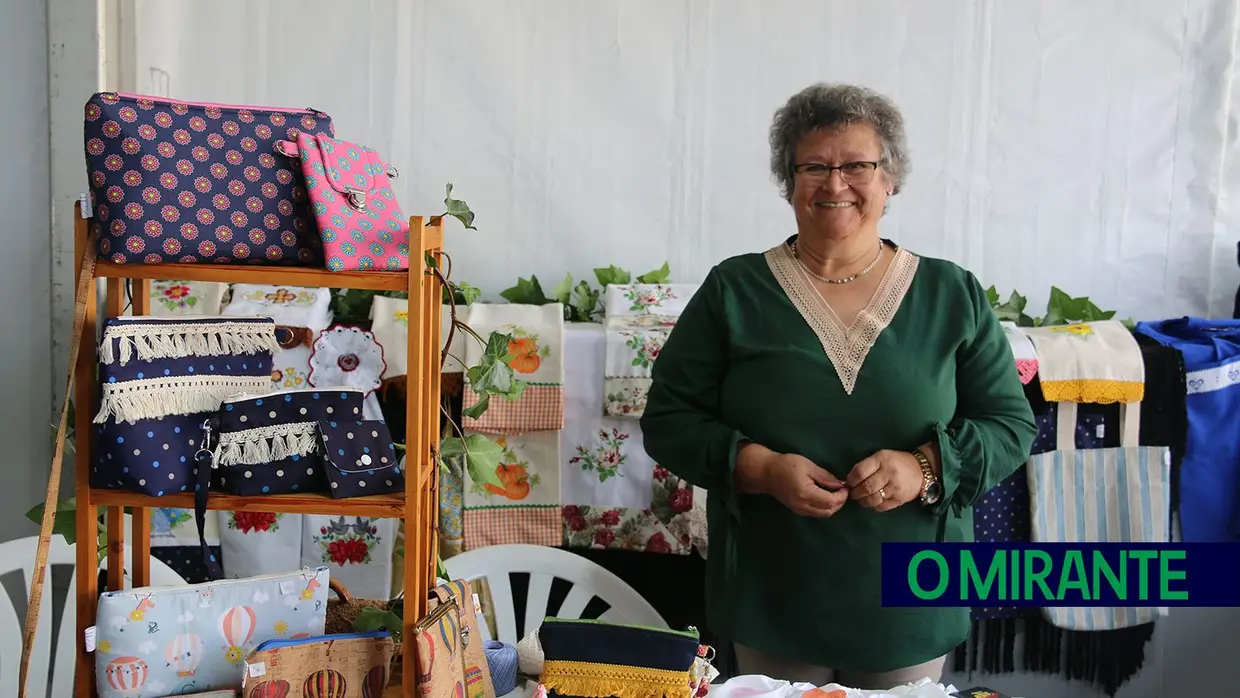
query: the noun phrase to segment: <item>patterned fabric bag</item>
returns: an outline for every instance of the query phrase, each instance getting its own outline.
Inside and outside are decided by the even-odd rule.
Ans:
[[[1140,403],[1121,404],[1119,448],[1076,450],[1073,436],[1076,432],[1076,402],[1058,403],[1057,450],[1032,456],[1026,467],[1030,489],[1032,541],[1038,543],[1108,542],[1113,543],[1167,543],[1170,539],[1170,453],[1168,447],[1138,446]],[[1070,630],[1092,631],[1117,629],[1146,624],[1168,613],[1166,608],[1111,607],[1075,608],[1044,608],[1045,617],[1055,626]]]
[[[85,150],[94,214],[91,225],[98,231],[98,255],[118,264],[201,263],[213,262],[312,266],[321,263],[322,252],[297,166],[274,147],[279,139],[296,140],[304,131],[329,136],[335,133],[331,117],[315,110],[223,105],[128,94],[104,93],[93,95],[85,106]]]
[[[343,420],[319,422],[323,468],[332,498],[347,498],[377,494],[385,494],[404,491],[405,481],[399,462],[399,458],[385,421]]]
[[[390,677],[395,643],[387,631],[316,636],[298,639],[277,639],[263,642],[247,657],[242,681],[243,695],[247,698],[288,698],[295,696],[334,698],[338,697],[381,698]]]
[[[254,496],[325,491],[326,487],[318,457],[320,441],[318,427],[320,421],[360,419],[364,392],[358,389],[341,387],[282,390],[258,396],[242,396],[226,400],[213,419],[213,485],[219,489],[239,496]]]
[[[326,567],[244,579],[177,587],[150,587],[103,593],[99,600],[96,624],[95,675],[100,698],[131,698],[135,696],[163,696],[223,689],[235,689],[242,684],[244,658],[261,643],[284,636],[323,633],[329,577]]]
[[[334,271],[379,270],[406,270],[409,264],[409,223],[396,200],[390,180],[398,175],[396,169],[384,163],[373,148],[334,139],[329,135],[304,133],[278,144],[279,150],[291,157],[299,157],[303,176],[320,233],[328,269]]]
[[[228,396],[241,392],[260,393],[271,389],[271,357],[277,347],[275,325],[267,318],[167,318],[124,316],[106,320],[99,349],[101,392],[101,407],[93,421],[99,425],[92,474],[93,487],[131,491],[156,496],[186,491],[194,484],[194,454],[201,448],[202,424]]]
[[[477,628],[477,611],[472,590],[465,580],[456,580],[432,590],[430,594],[430,613],[414,627],[413,639],[415,643],[416,679],[420,695],[430,698],[496,698],[484,650],[484,639]]]
[[[544,652],[544,662],[539,683],[547,688],[549,696],[564,698],[608,698],[614,696],[656,696],[664,698],[693,698],[696,682],[692,674],[701,646],[697,629],[683,631],[607,623],[600,621],[547,618],[539,629],[538,638]]]

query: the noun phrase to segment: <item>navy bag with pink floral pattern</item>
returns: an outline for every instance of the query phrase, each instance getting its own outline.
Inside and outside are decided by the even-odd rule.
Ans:
[[[302,131],[327,136],[335,135],[331,116],[315,110],[225,105],[119,93],[94,94],[85,106],[85,149],[99,257],[118,264],[223,263],[314,266],[322,263],[322,248],[299,166],[274,147],[279,140],[295,140]]]

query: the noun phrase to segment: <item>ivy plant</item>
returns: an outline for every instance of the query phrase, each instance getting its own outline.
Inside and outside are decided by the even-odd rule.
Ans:
[[[1012,322],[1021,327],[1055,326],[1086,322],[1093,322],[1112,319],[1117,313],[1113,310],[1102,310],[1087,297],[1074,298],[1057,287],[1052,286],[1045,313],[1040,316],[1032,316],[1027,311],[1028,299],[1014,289],[1007,299],[1003,300],[995,286],[990,286],[986,291],[987,298],[992,308],[1000,320]],[[1134,323],[1130,318],[1121,321],[1131,329]]]
[[[500,296],[513,304],[541,305],[559,302],[564,306],[564,320],[570,322],[595,322],[603,312],[601,300],[602,289],[609,285],[622,285],[632,283],[634,279],[630,272],[614,265],[603,268],[597,268],[593,270],[599,288],[595,288],[586,280],[581,280],[575,284],[571,272],[553,289],[550,296],[546,295],[538,278],[534,274],[527,279],[519,276],[516,285],[501,292]],[[670,277],[669,263],[665,262],[660,268],[636,277],[636,282],[646,284],[667,283]]]

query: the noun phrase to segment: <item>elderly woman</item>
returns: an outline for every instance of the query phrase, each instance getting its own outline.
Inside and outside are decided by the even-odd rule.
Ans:
[[[818,84],[796,94],[776,113],[770,133],[771,169],[794,213],[797,232],[765,252],[732,257],[714,267],[682,313],[657,362],[642,423],[646,450],[660,465],[709,491],[708,616],[714,630],[734,643],[740,672],[821,685],[833,681],[858,688],[883,689],[928,677],[939,681],[946,654],[968,637],[968,608],[884,608],[880,596],[880,545],[887,541],[972,541],[971,505],[1027,458],[1036,430],[1008,342],[976,277],[951,262],[917,255],[880,235],[879,224],[891,196],[899,193],[910,170],[902,117],[890,100],[862,87]]]

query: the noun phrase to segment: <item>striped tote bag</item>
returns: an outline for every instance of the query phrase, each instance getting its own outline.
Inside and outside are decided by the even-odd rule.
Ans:
[[[1074,437],[1078,404],[1071,402],[1057,403],[1057,450],[1031,456],[1026,469],[1030,493],[1032,542],[1041,543],[1109,542],[1114,543],[1164,543],[1170,541],[1170,453],[1167,447],[1139,446],[1140,403],[1122,404],[1120,413],[1121,445],[1115,448],[1075,449]],[[1110,630],[1145,624],[1167,614],[1167,608],[1061,608],[1042,609],[1049,622],[1063,629],[1086,631]]]

